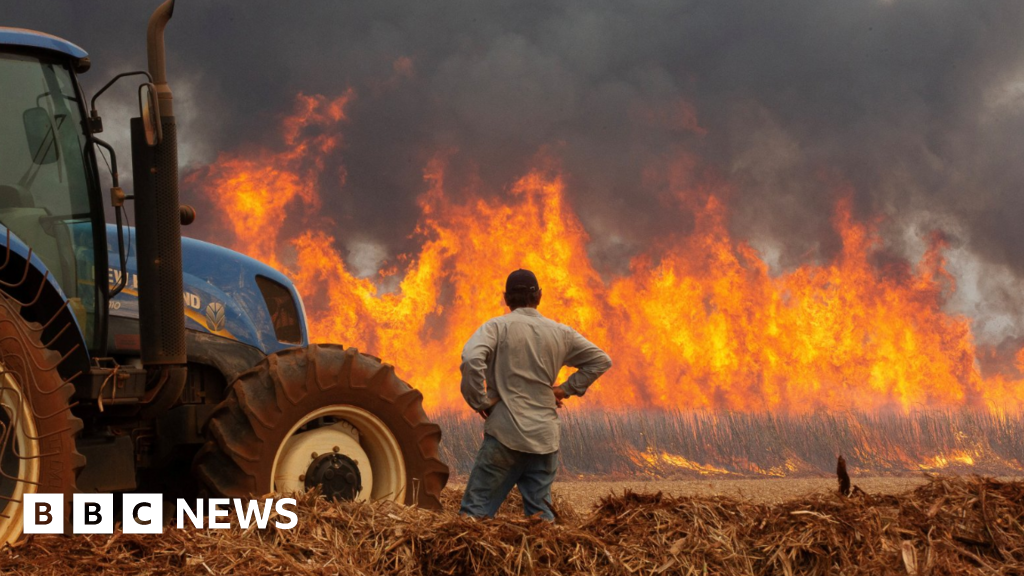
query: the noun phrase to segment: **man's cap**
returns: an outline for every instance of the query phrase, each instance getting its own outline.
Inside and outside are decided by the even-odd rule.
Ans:
[[[533,292],[539,290],[539,284],[536,277],[532,271],[523,269],[519,269],[512,272],[507,278],[505,290],[506,293],[512,293]]]

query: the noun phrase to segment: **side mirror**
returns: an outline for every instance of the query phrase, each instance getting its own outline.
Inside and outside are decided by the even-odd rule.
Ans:
[[[162,126],[158,100],[155,86],[151,83],[146,83],[139,86],[139,96],[140,116],[144,129],[146,142],[149,146],[154,147],[162,141]]]
[[[35,107],[26,110],[23,114],[23,121],[26,138],[33,163],[39,165],[50,164],[58,161],[58,149],[56,139],[56,128],[52,116],[44,107]]]

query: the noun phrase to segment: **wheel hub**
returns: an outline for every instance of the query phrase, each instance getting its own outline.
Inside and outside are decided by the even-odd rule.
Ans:
[[[343,454],[331,452],[316,457],[306,470],[304,482],[306,490],[319,485],[324,496],[331,499],[342,500],[352,500],[362,491],[361,476],[357,462]]]

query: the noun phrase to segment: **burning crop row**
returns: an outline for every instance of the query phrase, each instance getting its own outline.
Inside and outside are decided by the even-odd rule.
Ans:
[[[924,472],[970,472],[997,475],[1019,475],[1024,467],[1024,417],[999,415],[969,410],[877,414],[873,413],[776,415],[760,413],[656,411],[583,413],[571,411],[563,415],[561,455],[564,478],[579,476],[650,478],[821,476],[834,474],[837,454],[845,456],[854,475]],[[442,453],[456,476],[467,476],[482,433],[481,419],[447,411],[436,418],[443,428]]]
[[[665,208],[679,214],[680,231],[651,241],[623,275],[600,274],[588,253],[589,236],[570,204],[565,181],[557,170],[539,168],[529,171],[503,194],[453,188],[446,180],[445,155],[440,153],[425,168],[418,229],[419,250],[385,264],[378,279],[359,277],[346,265],[336,237],[337,224],[325,220],[318,209],[326,199],[317,182],[343,190],[343,174],[325,173],[325,159],[341,143],[347,105],[356,95],[350,91],[336,99],[301,95],[296,112],[283,121],[281,149],[229,153],[188,180],[230,217],[218,240],[284,270],[295,279],[310,314],[312,340],[343,342],[384,358],[425,395],[427,409],[453,409],[461,405],[457,384],[460,346],[483,320],[501,313],[501,282],[509,270],[524,266],[537,272],[545,291],[542,313],[572,325],[611,354],[616,365],[586,399],[607,409],[718,410],[810,413],[818,410],[875,412],[967,407],[995,411],[1020,409],[1024,396],[1018,368],[1010,367],[1007,374],[983,374],[969,318],[944,312],[943,305],[956,288],[944,260],[945,241],[940,234],[929,237],[924,255],[917,263],[877,257],[885,248],[873,222],[857,221],[840,185],[832,225],[842,247],[830,262],[808,263],[775,275],[755,248],[727,231],[729,184],[699,174],[690,158],[650,169],[651,183],[667,190]]]

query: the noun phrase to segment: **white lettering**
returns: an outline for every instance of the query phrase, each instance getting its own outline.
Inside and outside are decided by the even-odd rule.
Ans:
[[[191,293],[187,292],[183,292],[183,300],[185,305],[194,309],[199,310],[201,306],[201,301],[198,295]]]
[[[255,517],[257,527],[261,529],[265,529],[269,520],[271,508],[273,501],[269,499],[264,502],[262,515],[260,515],[259,503],[255,500],[249,500],[247,509],[243,509],[241,499],[234,499],[234,503],[239,525],[243,529],[247,529],[251,522],[251,517]]]
[[[203,500],[197,498],[195,513],[192,510],[185,499],[178,498],[177,501],[177,528],[182,530],[185,526],[184,517],[187,515],[194,527],[198,529],[203,529]]]
[[[133,290],[138,290],[138,275],[128,272],[123,275],[121,271],[113,268],[108,268],[108,283],[113,286],[120,282],[124,275],[125,281],[125,288]]]
[[[209,499],[209,528],[214,529],[223,529],[230,528],[230,523],[225,521],[218,521],[217,518],[226,517],[230,514],[230,510],[224,509],[220,509],[221,506],[230,506],[230,500],[226,498]]]
[[[284,505],[296,506],[297,502],[294,498],[284,498],[276,501],[275,509],[278,515],[292,519],[287,523],[276,522],[275,524],[278,529],[291,529],[295,527],[298,521],[297,514],[291,510],[286,509]]]

